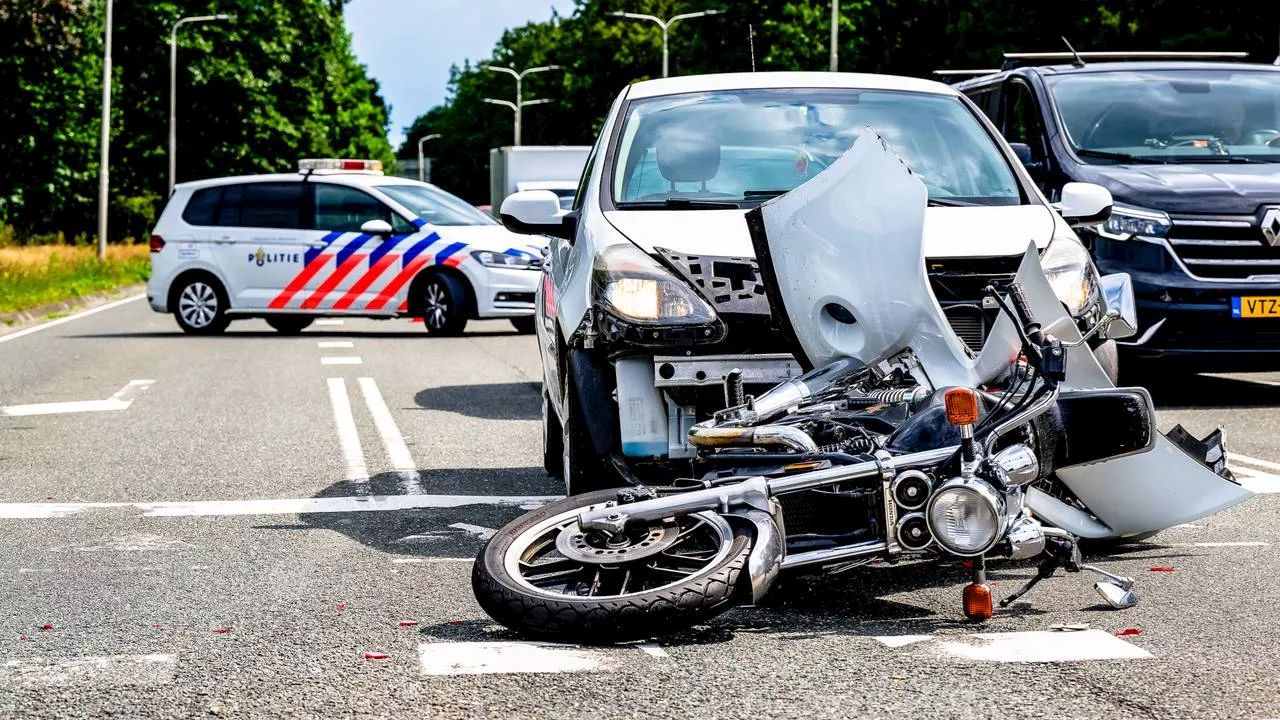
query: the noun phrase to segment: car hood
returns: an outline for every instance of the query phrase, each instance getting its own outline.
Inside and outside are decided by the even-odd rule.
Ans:
[[[1107,188],[1118,202],[1176,213],[1254,214],[1262,204],[1280,203],[1280,164],[1261,163],[1257,164],[1193,164],[1082,166],[1079,180],[1098,184]]]
[[[544,236],[530,236],[513,233],[500,225],[469,225],[465,226],[431,226],[445,243],[463,243],[473,250],[486,250],[501,252],[513,249],[522,252],[531,252],[539,254],[548,245],[548,238]]]
[[[1003,257],[1023,254],[1032,240],[1042,250],[1052,238],[1055,226],[1053,211],[1041,204],[1003,207],[931,207],[926,209],[924,220],[924,247],[927,258],[979,257]],[[617,210],[604,213],[606,218],[623,235],[650,254],[660,247],[684,254],[754,257],[754,250],[745,219],[746,210]]]

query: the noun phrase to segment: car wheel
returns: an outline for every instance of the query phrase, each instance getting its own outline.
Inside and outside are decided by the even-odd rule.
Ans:
[[[561,474],[566,486],[566,494],[570,496],[590,492],[624,486],[626,484],[608,462],[597,453],[591,439],[585,416],[581,408],[576,385],[570,373],[565,373],[564,414],[561,423]]]
[[[215,334],[224,331],[230,322],[226,315],[227,303],[226,295],[216,281],[204,276],[196,276],[184,281],[175,294],[176,304],[174,311],[175,319],[183,331],[190,334]]]
[[[544,389],[542,394],[541,411],[542,444],[544,469],[551,478],[558,479],[563,479],[563,463],[562,459],[563,449],[563,431],[559,420],[551,403],[548,392]]]
[[[428,333],[433,335],[452,336],[460,335],[466,327],[470,314],[469,297],[461,280],[447,274],[436,274],[429,278],[422,289],[420,313]]]
[[[533,334],[535,330],[535,324],[536,318],[533,316],[522,316],[509,319],[511,323],[518,333],[523,334]]]
[[[288,335],[292,335],[297,334],[312,324],[314,318],[308,317],[290,316],[287,315],[283,316],[276,316],[265,318],[267,324],[281,334]]]

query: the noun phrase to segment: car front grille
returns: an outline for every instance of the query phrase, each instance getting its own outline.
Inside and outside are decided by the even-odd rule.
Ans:
[[[995,321],[998,311],[992,302],[984,302],[985,289],[989,284],[998,290],[1004,290],[1013,280],[1023,258],[1019,256],[984,258],[961,258],[941,260],[930,259],[926,263],[933,292],[943,310],[952,329],[971,350],[978,352],[985,342],[987,334]]]
[[[1172,251],[1191,274],[1197,278],[1239,280],[1260,280],[1275,281],[1280,278],[1280,246],[1269,243],[1260,226],[1260,216],[1242,215],[1173,215],[1171,229],[1166,238]]]

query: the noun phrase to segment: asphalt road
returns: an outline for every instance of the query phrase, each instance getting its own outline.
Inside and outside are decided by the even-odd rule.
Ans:
[[[1096,553],[1089,559],[1138,580],[1139,607],[1124,611],[1103,610],[1086,574],[1059,576],[981,627],[960,622],[961,568],[898,567],[785,578],[762,606],[736,609],[701,627],[645,645],[603,649],[530,646],[486,619],[471,597],[469,565],[485,533],[560,491],[540,470],[538,361],[531,341],[502,322],[475,323],[464,338],[427,340],[411,323],[352,320],[281,338],[259,321],[238,322],[221,338],[184,337],[171,320],[136,301],[0,342],[0,488],[0,715],[8,717],[749,717],[1127,717],[1280,718],[1280,582],[1280,495],[1261,494],[1244,505],[1129,548]],[[1275,429],[1280,421],[1280,373],[1264,375],[1162,379],[1154,388],[1163,429],[1178,421],[1201,435],[1220,424],[1260,486],[1280,488]],[[1033,572],[1027,565],[992,565],[997,596],[1011,591]],[[1053,632],[1053,625],[1088,622],[1089,631]]]

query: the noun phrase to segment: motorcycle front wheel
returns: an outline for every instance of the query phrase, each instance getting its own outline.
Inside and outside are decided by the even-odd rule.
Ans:
[[[616,489],[573,496],[528,513],[498,530],[483,548],[474,565],[472,583],[477,602],[493,619],[513,630],[534,638],[593,644],[643,639],[687,628],[731,608],[747,584],[745,569],[752,541],[750,530],[732,525],[713,511],[686,514],[649,524],[635,524],[619,535],[579,529],[576,518],[583,511],[617,499]]]

